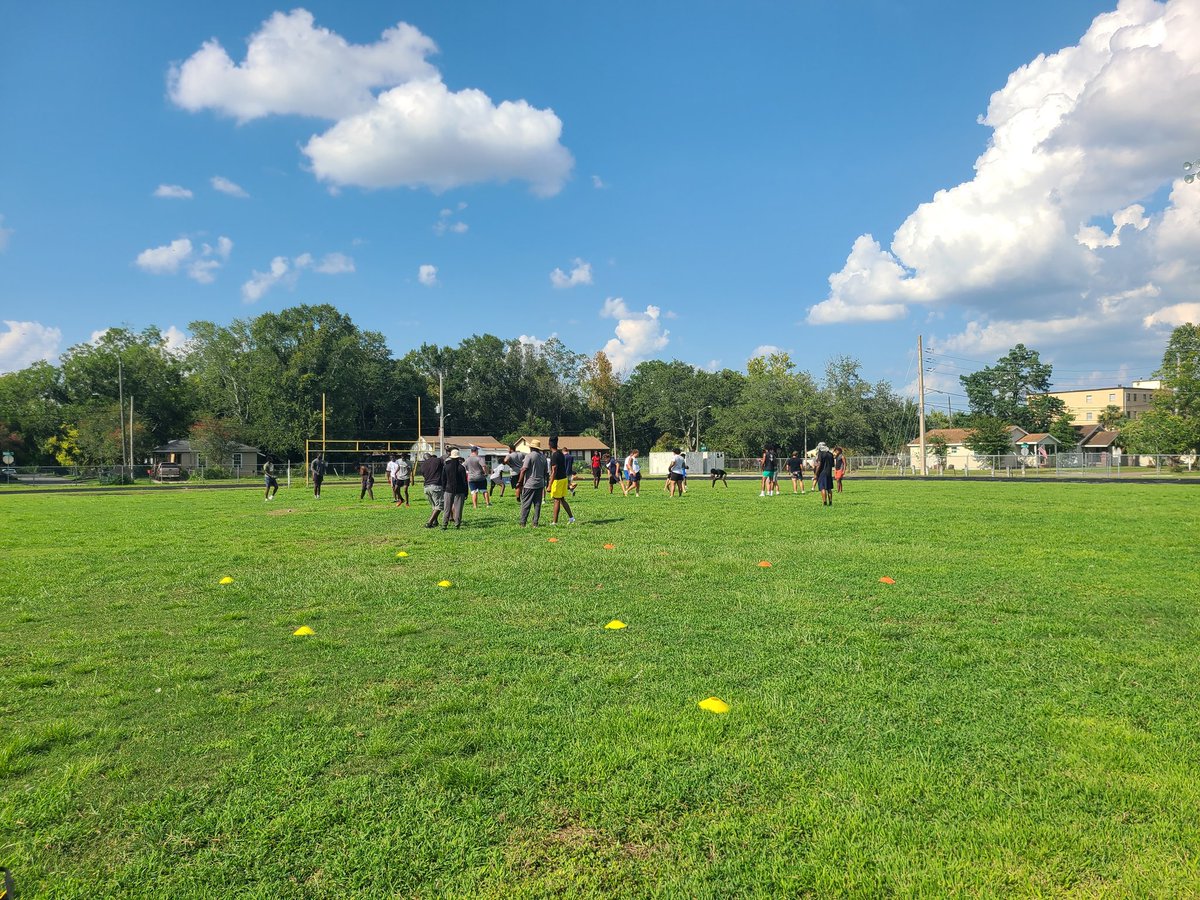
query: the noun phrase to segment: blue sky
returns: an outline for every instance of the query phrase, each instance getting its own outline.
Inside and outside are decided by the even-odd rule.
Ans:
[[[1195,99],[1200,81],[1200,13],[1195,2],[1037,2],[993,3],[801,2],[594,4],[309,3],[300,8],[250,2],[5,5],[0,20],[0,371],[53,355],[114,323],[178,329],[199,318],[222,322],[300,303],[334,303],[361,326],[382,332],[397,356],[423,342],[453,343],[476,331],[543,339],[554,333],[579,352],[607,348],[624,367],[651,356],[740,369],[761,347],[781,347],[814,372],[834,353],[859,356],[867,376],[909,384],[916,335],[923,332],[938,358],[932,382],[952,391],[957,374],[1023,340],[1059,364],[1061,384],[1138,378],[1155,367],[1169,325],[1200,317],[1194,235],[1200,235],[1200,185],[1182,187],[1180,162],[1200,153]],[[264,52],[248,70],[248,44]]]

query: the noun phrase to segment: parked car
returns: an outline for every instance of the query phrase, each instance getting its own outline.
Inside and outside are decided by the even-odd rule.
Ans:
[[[12,467],[6,467],[0,470],[0,483],[17,483],[19,480],[17,476],[17,470]]]

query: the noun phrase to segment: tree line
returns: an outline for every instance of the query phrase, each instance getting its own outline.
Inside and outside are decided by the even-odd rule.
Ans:
[[[0,377],[0,446],[14,453],[19,464],[100,465],[118,463],[132,441],[134,460],[143,461],[156,445],[187,436],[205,448],[241,440],[278,459],[302,457],[305,440],[320,436],[323,393],[329,438],[407,439],[438,434],[438,376],[444,390],[447,434],[494,436],[508,443],[528,434],[591,434],[610,442],[614,426],[620,450],[711,447],[732,456],[755,456],[767,442],[799,450],[825,439],[863,453],[898,453],[914,431],[915,403],[898,395],[887,381],[865,381],[859,361],[844,355],[827,360],[819,377],[798,367],[786,352],[750,360],[746,371],[709,371],[680,361],[648,360],[622,376],[601,351],[591,355],[574,352],[556,337],[539,343],[475,334],[452,346],[427,344],[395,358],[381,333],[362,329],[332,305],[305,305],[222,324],[202,320],[190,324],[191,339],[182,349],[171,349],[160,329],[111,328],[93,341],[70,347],[55,365],[44,361]],[[133,433],[127,433],[130,402],[133,406]]]
[[[302,457],[305,440],[320,436],[323,393],[329,438],[404,439],[436,435],[439,375],[444,389],[447,434],[490,435],[509,443],[528,434],[590,434],[611,442],[614,424],[619,450],[711,447],[733,457],[757,456],[767,443],[801,451],[822,440],[843,445],[852,454],[904,454],[917,429],[917,406],[885,381],[867,382],[857,359],[841,355],[826,361],[819,376],[801,368],[784,351],[750,360],[745,371],[710,371],[676,360],[645,360],[622,376],[603,353],[577,354],[556,337],[538,344],[486,334],[467,337],[454,346],[427,344],[395,358],[380,333],[362,329],[332,305],[296,306],[221,325],[207,320],[190,323],[191,341],[173,351],[160,329],[111,328],[95,340],[70,347],[56,364],[41,362],[0,377],[0,449],[12,451],[19,464],[100,465],[118,463],[132,441],[134,461],[143,461],[157,445],[186,436],[205,449],[241,440],[278,459]],[[1061,401],[1049,396],[1053,367],[1020,343],[993,365],[961,377],[971,411],[927,416],[927,428],[967,427],[979,453],[1009,452],[1006,425],[1054,434],[1064,446],[1075,446],[1076,434]],[[1122,446],[1134,453],[1179,453],[1200,445],[1200,329],[1189,323],[1171,333],[1157,376],[1164,382],[1151,411],[1131,422],[1110,410],[1104,424],[1120,428]],[[128,433],[130,401],[134,407],[132,433]]]

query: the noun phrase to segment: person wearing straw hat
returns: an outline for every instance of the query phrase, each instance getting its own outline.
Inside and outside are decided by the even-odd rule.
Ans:
[[[546,460],[539,440],[531,438],[528,442],[529,450],[524,458],[518,479],[520,487],[520,513],[519,524],[525,528],[531,511],[533,515],[533,526],[538,528],[543,498],[547,482],[548,469]]]
[[[444,514],[442,529],[446,530],[453,519],[456,529],[461,527],[462,515],[468,490],[468,477],[458,448],[453,448],[444,464],[443,477],[443,492]]]
[[[815,475],[817,486],[822,498],[822,506],[832,506],[834,458],[828,447],[824,442],[820,442],[817,447],[817,453],[815,463]]]

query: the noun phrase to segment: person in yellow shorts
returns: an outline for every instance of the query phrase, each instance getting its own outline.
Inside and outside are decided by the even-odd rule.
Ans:
[[[565,454],[559,449],[557,436],[549,438],[551,452],[549,481],[550,485],[550,497],[553,502],[551,526],[557,525],[560,508],[564,509],[568,517],[568,524],[574,524],[575,520],[571,509],[566,497],[569,480],[569,473]]]

